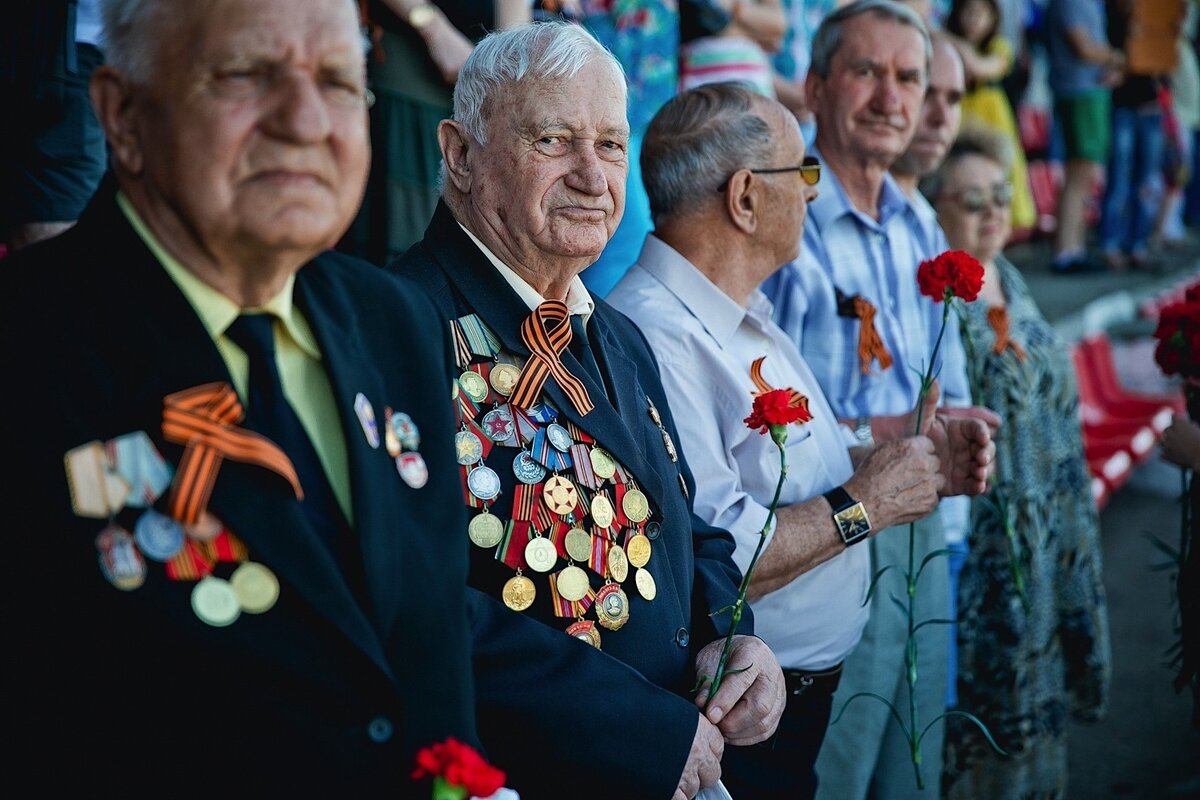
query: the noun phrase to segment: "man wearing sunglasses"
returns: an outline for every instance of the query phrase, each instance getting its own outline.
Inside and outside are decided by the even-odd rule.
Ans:
[[[941,326],[941,306],[920,295],[915,274],[919,263],[945,249],[944,236],[935,241],[888,170],[910,145],[925,103],[932,48],[926,24],[911,8],[888,0],[857,0],[827,16],[815,36],[806,91],[818,124],[813,150],[822,162],[821,201],[805,221],[802,254],[763,286],[775,305],[775,319],[798,345],[839,418],[850,423],[866,443],[880,437],[883,420],[913,408],[920,391],[920,369],[926,364]],[[907,530],[899,535],[871,537],[869,543],[874,569],[892,566],[871,598],[870,617],[862,640],[848,658],[834,703],[835,713],[847,712],[828,732],[816,766],[821,782],[816,796],[850,800],[937,796],[936,781],[923,792],[916,790],[909,742],[884,702],[846,702],[861,691],[877,694],[899,708],[908,707],[908,688],[902,677],[907,634],[906,616],[890,601],[909,559]],[[950,639],[944,628],[927,626],[917,633],[920,716],[931,721],[945,710]],[[915,601],[917,619],[944,619],[950,616],[949,572],[944,558],[933,558],[923,572]],[[969,392],[958,327],[951,325],[942,344],[939,380],[946,405],[968,405]],[[916,561],[947,546],[943,523],[965,525],[961,510],[943,507],[916,523]],[[924,775],[940,775],[943,726],[937,722],[923,736]],[[979,411],[991,424],[997,419]]]
[[[855,544],[890,526],[917,519],[933,509],[940,493],[982,490],[991,453],[986,428],[972,420],[944,425],[929,410],[930,434],[863,447],[839,421],[792,339],[771,320],[771,304],[757,286],[797,254],[809,203],[816,199],[822,166],[807,155],[796,118],[782,105],[734,83],[713,83],[671,99],[651,122],[644,145],[642,165],[655,225],[638,260],[607,299],[636,322],[653,348],[670,405],[689,410],[675,420],[696,479],[695,512],[705,521],[731,531],[736,543],[734,560],[744,572],[758,545],[779,477],[779,458],[771,438],[747,427],[744,421],[755,386],[750,365],[762,355],[761,377],[773,387],[791,387],[807,397],[812,421],[791,427],[787,447],[788,476],[779,496],[779,510],[748,588],[759,636],[769,644],[784,668],[788,701],[775,736],[757,745],[724,749],[722,779],[734,797],[761,800],[812,798],[817,785],[813,767],[824,736],[844,660],[857,643],[869,616],[862,602],[871,576],[869,550]],[[909,414],[891,421],[891,430],[911,432],[914,424]],[[840,521],[829,512],[845,508],[852,497]]]

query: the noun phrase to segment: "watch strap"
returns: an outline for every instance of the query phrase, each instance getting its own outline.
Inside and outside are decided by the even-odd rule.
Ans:
[[[834,513],[841,511],[855,504],[857,501],[850,497],[843,487],[839,486],[832,489],[822,494],[829,503]]]

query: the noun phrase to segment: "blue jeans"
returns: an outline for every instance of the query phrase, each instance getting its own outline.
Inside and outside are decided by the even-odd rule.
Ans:
[[[1145,255],[1149,236],[1160,199],[1161,171],[1164,143],[1163,116],[1160,110],[1140,110],[1136,108],[1114,107],[1112,111],[1112,150],[1108,167],[1099,242],[1102,249],[1108,251],[1124,250],[1128,254]]]

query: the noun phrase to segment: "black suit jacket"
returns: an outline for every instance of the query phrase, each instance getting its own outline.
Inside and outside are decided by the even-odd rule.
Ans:
[[[552,378],[542,390],[560,414],[591,435],[636,477],[662,527],[648,567],[657,584],[657,598],[650,603],[630,591],[630,621],[617,632],[602,631],[602,653],[562,633],[569,621],[555,618],[544,603],[519,614],[499,604],[500,588],[512,572],[481,548],[472,547],[470,584],[481,592],[476,607],[476,677],[480,731],[490,755],[512,774],[510,785],[528,799],[563,797],[669,798],[681,772],[697,725],[695,706],[685,700],[694,681],[691,667],[696,651],[727,632],[730,615],[711,616],[735,600],[740,574],[731,559],[734,544],[728,533],[704,524],[691,513],[691,504],[679,485],[682,473],[690,493],[695,487],[684,462],[672,463],[647,408],[651,398],[674,440],[678,440],[652,352],[632,322],[600,300],[588,326],[592,346],[615,396],[607,403],[604,388],[583,377],[595,407],[585,417],[578,414]],[[454,220],[446,205],[440,205],[423,239],[389,267],[427,289],[445,321],[475,312],[519,361],[530,355],[519,334],[519,325],[531,312]],[[492,511],[503,518],[508,514],[515,480],[511,467],[515,449],[494,447],[487,463],[502,477],[503,491]],[[586,374],[568,350],[562,361],[577,377]],[[543,625],[516,625],[537,618]]]
[[[106,522],[73,514],[62,456],[77,445],[144,430],[169,463],[177,465],[183,449],[162,437],[163,398],[170,393],[231,377],[199,316],[120,213],[112,189],[105,186],[73,230],[5,259],[0,362],[10,377],[2,431],[11,479],[5,487],[11,561],[8,650],[14,695],[4,715],[11,767],[45,785],[80,779],[98,794],[331,791],[348,796],[407,792],[415,749],[449,735],[475,742],[465,593],[465,540],[455,535],[466,524],[452,451],[453,421],[445,400],[450,384],[443,326],[420,291],[366,263],[336,254],[321,255],[298,272],[294,298],[318,338],[348,449],[354,525],[365,565],[369,613],[364,611],[311,527],[287,483],[273,472],[227,459],[221,464],[209,508],[282,583],[277,606],[260,615],[245,614],[225,629],[205,625],[189,607],[193,583],[168,580],[162,564],[150,561],[144,586],[124,593],[101,577],[94,540]],[[370,447],[352,405],[359,391],[370,400],[382,427],[384,405],[409,414],[418,426],[430,481],[420,490],[405,485],[387,451]],[[131,531],[136,512],[127,510],[117,518]]]

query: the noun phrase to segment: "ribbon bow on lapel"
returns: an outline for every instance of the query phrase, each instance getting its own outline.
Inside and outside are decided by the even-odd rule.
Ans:
[[[186,446],[172,485],[169,506],[171,516],[186,524],[195,523],[207,506],[222,458],[227,458],[264,467],[278,473],[290,483],[298,500],[303,498],[303,492],[293,465],[284,452],[268,439],[254,432],[236,427],[246,416],[233,388],[228,383],[210,383],[172,394],[164,398],[163,434],[166,440]]]
[[[995,334],[995,340],[993,351],[996,355],[1002,355],[1007,349],[1011,349],[1018,361],[1024,361],[1026,355],[1023,347],[1010,337],[1010,320],[1006,308],[1002,306],[990,306],[987,312],[987,318]]]
[[[547,377],[552,375],[579,415],[585,415],[593,409],[594,405],[586,388],[562,363],[560,356],[570,343],[574,335],[569,323],[569,310],[564,302],[556,300],[548,300],[541,303],[522,323],[520,329],[521,337],[531,354],[510,397],[510,402],[520,408],[528,408],[536,403]]]
[[[860,323],[857,353],[860,361],[861,373],[868,374],[872,360],[877,360],[881,370],[886,370],[892,365],[893,359],[883,343],[875,326],[874,320],[877,310],[871,302],[860,295],[848,296],[835,287],[837,306],[839,316],[858,319]]]

